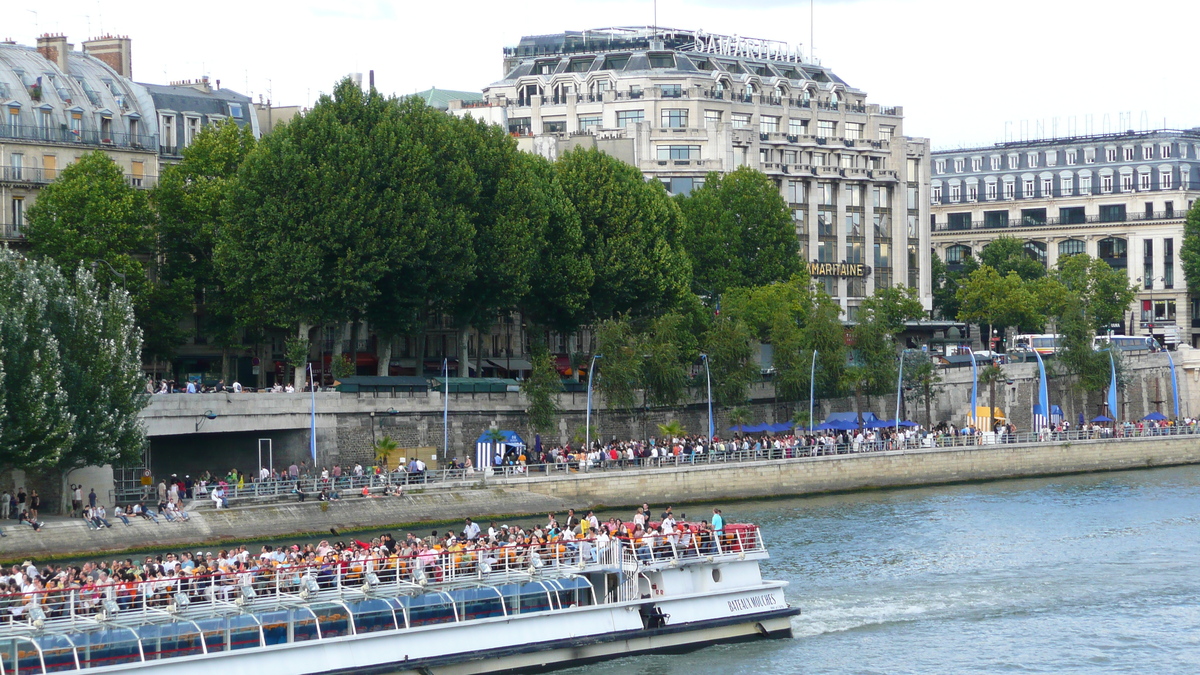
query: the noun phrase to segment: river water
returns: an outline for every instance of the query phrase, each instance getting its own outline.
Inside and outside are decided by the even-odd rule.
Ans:
[[[773,559],[764,565],[764,577],[788,580],[787,598],[804,613],[793,620],[796,639],[712,647],[686,655],[632,657],[565,671],[574,675],[685,675],[753,673],[895,674],[900,673],[1199,673],[1200,662],[1200,466],[728,504],[722,507],[728,520],[760,523]]]

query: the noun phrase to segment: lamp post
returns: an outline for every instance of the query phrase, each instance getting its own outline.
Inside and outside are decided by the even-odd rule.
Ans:
[[[444,432],[442,461],[445,462],[448,458],[448,358],[444,358],[443,363],[443,383],[444,387],[443,396],[444,403],[443,416],[443,428]]]
[[[590,414],[592,399],[592,387],[595,375],[595,365],[597,360],[603,357],[601,354],[594,354],[589,367],[587,397],[585,419],[585,452],[590,452]]]
[[[712,406],[711,377],[708,354],[700,354],[701,358],[704,363],[706,371],[707,404],[708,414],[708,439],[710,444],[715,435]]]
[[[894,423],[894,432],[898,435],[899,424],[900,420],[901,401],[903,390],[902,384],[904,360],[905,353],[903,347],[900,352],[897,386],[896,403],[896,407]]]
[[[91,261],[91,270],[94,276],[100,263],[102,263],[115,275],[121,278],[123,291],[126,289],[126,275],[118,271],[109,263],[105,260],[101,259]]]
[[[818,351],[813,350],[812,364],[810,372],[810,395],[809,418],[809,434],[813,432],[814,399],[815,387],[815,368],[817,359]]]

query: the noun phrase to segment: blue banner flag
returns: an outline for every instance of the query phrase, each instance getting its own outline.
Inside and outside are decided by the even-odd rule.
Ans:
[[[978,375],[976,358],[972,350],[968,347],[968,352],[971,358],[972,368],[972,384],[969,419],[971,424],[974,425],[977,412],[977,395]]]
[[[1034,353],[1037,359],[1039,371],[1039,384],[1038,401],[1040,409],[1038,414],[1035,415],[1035,430],[1048,427],[1050,422],[1048,396],[1048,389],[1046,375],[1043,361],[1040,353],[1034,350]]]
[[[1117,404],[1117,381],[1115,369],[1115,361],[1110,347],[1109,353],[1110,359],[1110,384],[1107,393],[1107,399],[1109,410],[1109,416],[1115,420],[1119,420]]]
[[[1164,350],[1168,356],[1173,395],[1174,411],[1174,416],[1177,421],[1180,416],[1179,396],[1176,370],[1174,362],[1169,350]]]

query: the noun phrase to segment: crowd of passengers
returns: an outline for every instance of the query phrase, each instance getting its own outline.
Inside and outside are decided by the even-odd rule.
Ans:
[[[422,538],[410,532],[399,540],[387,533],[369,541],[322,541],[300,545],[262,545],[257,555],[244,545],[215,552],[187,551],[120,560],[88,562],[78,565],[48,563],[39,567],[30,560],[0,570],[0,623],[22,619],[36,603],[49,619],[98,613],[106,600],[114,600],[119,608],[166,607],[181,592],[192,602],[235,601],[247,586],[259,592],[299,592],[310,576],[322,590],[342,585],[361,586],[372,572],[380,582],[436,582],[465,577],[477,578],[503,572],[607,561],[621,550],[612,543],[622,540],[641,561],[714,554],[731,546],[754,548],[753,531],[733,535],[719,509],[714,509],[712,520],[689,521],[683,513],[677,518],[669,506],[652,522],[648,503],[638,508],[631,520],[599,519],[591,510],[579,517],[572,508],[562,520],[551,512],[543,525],[515,526],[493,522],[485,529],[468,517],[460,531],[434,531]]]

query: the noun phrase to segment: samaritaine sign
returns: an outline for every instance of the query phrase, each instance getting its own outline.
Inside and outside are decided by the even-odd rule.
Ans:
[[[861,264],[837,263],[823,263],[813,262],[809,264],[809,274],[814,277],[821,276],[850,277],[865,277],[871,273],[871,267]]]

